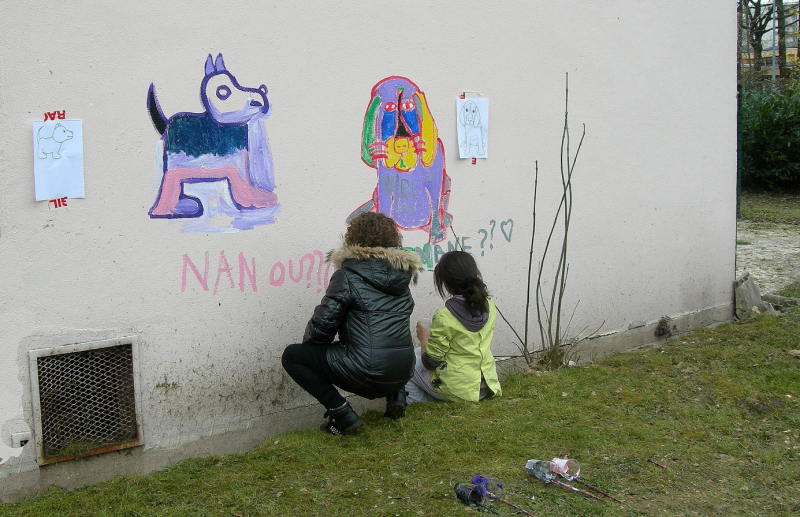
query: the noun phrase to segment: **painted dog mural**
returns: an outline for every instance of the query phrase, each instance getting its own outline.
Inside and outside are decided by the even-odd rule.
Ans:
[[[430,244],[444,240],[452,218],[447,212],[450,190],[450,179],[446,173],[444,151],[434,120],[430,113],[424,93],[412,82],[404,77],[392,76],[382,80],[373,87],[370,102],[365,115],[362,137],[362,160],[377,171],[377,184],[371,200],[354,211],[348,218],[348,222],[358,214],[367,211],[376,211],[392,217],[400,228],[406,230],[422,229],[428,233]]]
[[[201,100],[205,109],[204,113],[178,113],[169,118],[165,117],[156,97],[154,84],[149,85],[147,107],[154,125],[161,136],[160,143],[163,147],[162,162],[159,166],[163,174],[156,200],[149,212],[151,218],[194,218],[198,220],[196,224],[185,226],[186,231],[235,231],[273,222],[279,207],[275,189],[273,166],[264,123],[271,113],[265,84],[255,88],[242,87],[226,68],[220,53],[214,61],[209,54],[205,64],[205,74],[201,84]],[[219,230],[219,224],[209,219],[221,215],[231,218],[230,229]]]

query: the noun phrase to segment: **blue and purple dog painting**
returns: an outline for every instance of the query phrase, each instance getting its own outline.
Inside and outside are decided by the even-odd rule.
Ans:
[[[199,113],[178,113],[169,118],[165,117],[156,97],[154,84],[149,85],[147,107],[154,125],[161,136],[159,143],[159,171],[161,179],[157,197],[149,212],[150,218],[183,219],[183,231],[214,232],[232,232],[272,223],[280,207],[276,196],[273,165],[264,122],[271,113],[265,84],[255,88],[242,87],[226,68],[220,53],[215,60],[209,55],[205,64],[205,74],[201,84],[201,101],[206,111]]]
[[[450,192],[450,179],[446,173],[444,149],[424,94],[414,83],[403,77],[393,76],[384,79],[374,86],[365,116],[362,137],[362,160],[377,171],[377,184],[371,200],[354,211],[348,218],[348,222],[358,214],[368,211],[376,211],[392,217],[400,229],[407,230],[423,230],[428,233],[428,242],[432,244],[444,240],[452,219],[447,211]]]

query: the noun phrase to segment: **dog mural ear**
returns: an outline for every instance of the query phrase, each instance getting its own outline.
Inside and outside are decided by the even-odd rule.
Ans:
[[[208,76],[214,73],[215,69],[213,59],[211,54],[209,54],[206,61],[205,66],[205,75]]]
[[[363,131],[362,136],[362,160],[371,167],[377,166],[372,159],[371,146],[376,142],[377,118],[381,102],[381,97],[377,94],[372,100],[365,114]]]
[[[424,95],[421,91],[414,94],[417,101],[417,105],[421,115],[421,129],[420,133],[425,144],[425,150],[421,156],[422,163],[426,167],[430,166],[435,159],[438,147],[437,143],[438,137],[438,131],[429,109]]]
[[[216,59],[216,61],[214,67],[217,72],[227,71],[223,61],[223,58],[221,53],[219,53]]]

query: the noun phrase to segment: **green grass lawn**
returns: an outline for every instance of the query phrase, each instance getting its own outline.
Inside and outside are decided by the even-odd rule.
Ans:
[[[696,331],[635,352],[610,356],[589,365],[544,373],[513,374],[503,382],[504,396],[474,404],[422,404],[410,406],[406,418],[393,422],[372,411],[362,416],[365,422],[356,436],[330,437],[315,429],[273,437],[251,453],[190,460],[147,476],[118,478],[71,492],[55,490],[25,503],[0,506],[0,516],[312,516],[427,516],[474,515],[475,511],[454,500],[453,486],[478,474],[498,479],[505,485],[505,498],[537,516],[730,515],[800,515],[800,396],[800,359],[789,352],[800,347],[800,309],[788,313]],[[528,458],[550,459],[556,456],[571,456],[583,464],[582,478],[625,502],[598,502],[562,488],[528,479],[523,467]],[[514,515],[514,509],[495,503],[489,506],[501,515]]]
[[[800,193],[786,193],[782,194],[770,193],[756,193],[742,192],[740,200],[740,209],[739,218],[757,223],[780,224],[787,224],[800,225]]]
[[[800,298],[800,283],[794,283],[784,288],[777,293],[781,296],[796,298]]]

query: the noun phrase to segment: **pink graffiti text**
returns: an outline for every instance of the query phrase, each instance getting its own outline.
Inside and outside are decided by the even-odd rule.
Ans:
[[[326,263],[322,251],[315,250],[301,256],[298,260],[279,261],[274,263],[270,269],[269,278],[270,285],[279,287],[284,285],[288,273],[288,278],[294,283],[299,284],[304,282],[307,288],[315,287],[318,294],[327,288],[331,273],[331,263]],[[196,263],[187,254],[183,255],[182,262],[181,292],[186,291],[188,271],[192,273],[204,291],[210,291],[209,281],[210,255],[206,250],[204,257],[202,274]],[[258,292],[257,284],[256,259],[252,256],[249,263],[243,252],[238,254],[238,287],[241,292],[245,292],[245,286],[249,284],[253,292]],[[222,286],[228,285],[230,289],[236,289],[236,284],[234,280],[235,267],[231,266],[224,251],[220,251],[217,263],[217,271],[212,293],[216,294],[222,280]],[[225,277],[229,282],[224,282]]]

